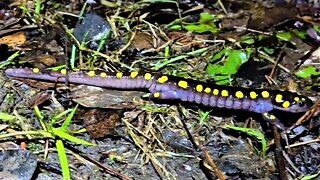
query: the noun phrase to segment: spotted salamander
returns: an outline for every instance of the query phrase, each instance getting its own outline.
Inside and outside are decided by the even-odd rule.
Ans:
[[[119,89],[148,89],[150,92],[150,98],[164,100],[178,100],[188,102],[192,102],[215,108],[222,108],[240,110],[244,110],[257,113],[261,113],[265,119],[283,129],[276,117],[268,112],[276,110],[293,113],[305,112],[312,106],[313,102],[307,97],[293,92],[276,90],[262,89],[253,89],[210,84],[204,82],[172,76],[159,74],[155,74],[147,72],[130,72],[126,73],[120,72],[114,73],[91,71],[82,71],[68,72],[64,69],[59,72],[51,71],[47,70],[41,71],[37,68],[32,69],[20,68],[15,69],[8,69],[4,72],[9,76],[60,82],[68,82],[78,84],[83,84],[101,87]]]

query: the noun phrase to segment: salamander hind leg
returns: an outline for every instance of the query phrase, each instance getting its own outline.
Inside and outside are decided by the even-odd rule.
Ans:
[[[167,90],[169,91],[155,92],[150,93],[150,99],[168,100],[170,100],[181,99],[181,95],[178,93],[176,92],[178,91],[171,90]]]

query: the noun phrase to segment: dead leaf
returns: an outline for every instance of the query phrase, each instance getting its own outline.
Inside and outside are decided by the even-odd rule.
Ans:
[[[1,39],[0,37],[0,44],[6,44],[10,47],[14,47],[15,46],[24,44],[26,41],[26,37],[25,32],[18,32],[16,33],[2,37]]]

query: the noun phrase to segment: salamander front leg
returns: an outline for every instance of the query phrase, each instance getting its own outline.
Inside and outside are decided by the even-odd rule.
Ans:
[[[285,130],[285,127],[284,126],[277,117],[272,114],[268,112],[266,112],[262,114],[262,116],[264,119],[265,120],[272,124],[273,125],[274,125],[280,129],[281,130]]]

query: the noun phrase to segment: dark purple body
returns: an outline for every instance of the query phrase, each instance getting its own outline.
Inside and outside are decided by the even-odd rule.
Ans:
[[[32,69],[8,69],[4,72],[9,76],[42,80],[57,82],[66,82],[90,85],[101,87],[119,89],[148,89],[151,93],[150,97],[155,98],[173,100],[179,100],[187,102],[193,102],[211,107],[223,108],[249,111],[257,113],[262,113],[269,112],[275,109],[277,110],[291,112],[304,112],[308,110],[312,104],[312,101],[306,97],[293,92],[261,89],[253,89],[241,88],[209,84],[203,82],[187,79],[169,76],[169,80],[164,83],[159,83],[159,77],[164,76],[159,74],[152,74],[152,78],[148,79],[144,78],[145,73],[140,74],[133,78],[128,74],[124,73],[121,77],[117,77],[114,73],[108,73],[108,76],[102,77],[99,75],[89,76],[87,72],[72,72],[67,75],[64,75],[58,72],[50,71],[43,71],[34,73]],[[284,108],[280,105],[276,104],[274,99],[276,94],[282,94],[284,99],[294,103],[293,97],[298,97],[305,100],[304,104],[292,103],[290,107]],[[228,90],[229,94],[226,98],[220,94],[215,96],[213,93],[197,92],[195,86],[200,84],[206,87],[216,88],[220,90],[224,89]],[[269,98],[264,98],[260,96],[255,99],[250,98],[248,95],[250,91],[253,91],[260,95],[262,91],[267,91],[271,94]],[[188,88],[182,88],[177,85],[180,80],[188,82]],[[244,92],[244,98],[239,99],[234,95],[236,91]],[[155,97],[155,93],[158,93],[159,97]]]

